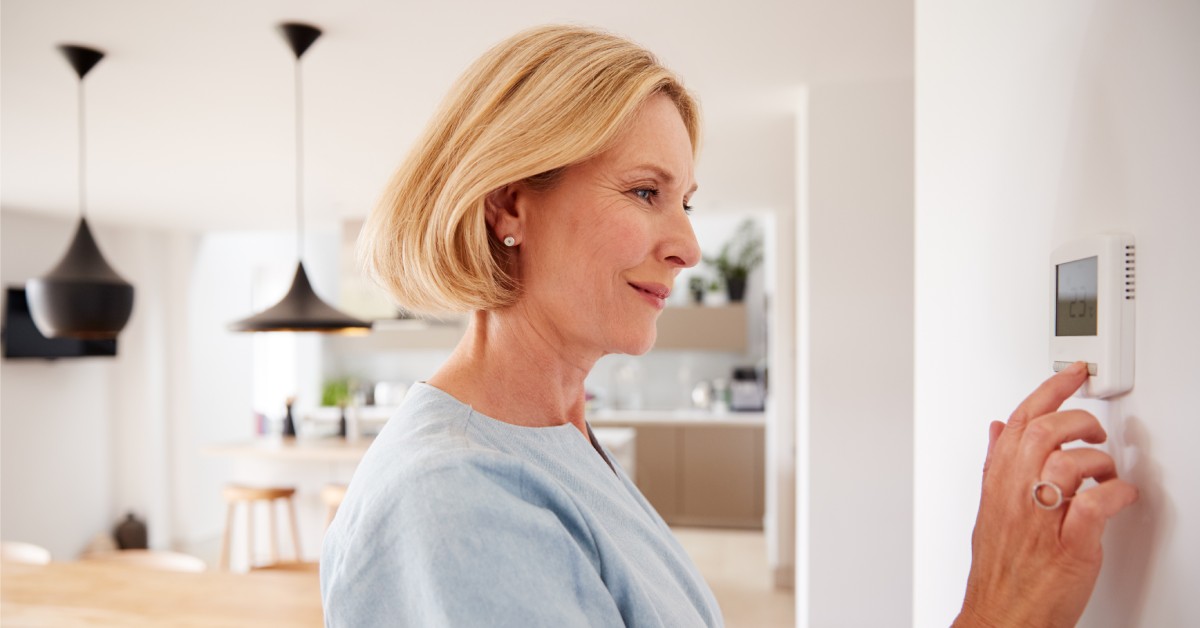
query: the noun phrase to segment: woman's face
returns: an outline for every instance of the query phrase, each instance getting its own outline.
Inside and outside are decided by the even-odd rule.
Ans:
[[[681,269],[696,265],[702,256],[685,208],[695,190],[693,150],[687,130],[671,98],[659,94],[648,101],[608,151],[565,170],[552,188],[542,191],[526,188],[529,209],[523,216],[518,270],[524,292],[517,306],[546,339],[586,360],[608,353],[643,354],[652,347],[656,336],[656,321]]]

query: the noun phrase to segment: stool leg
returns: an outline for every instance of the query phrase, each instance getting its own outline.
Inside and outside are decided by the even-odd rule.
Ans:
[[[247,570],[252,570],[255,563],[254,540],[255,533],[254,518],[254,502],[250,500],[247,504],[247,527],[248,531],[247,538],[247,553],[248,559]]]
[[[298,527],[296,511],[293,499],[290,496],[287,501],[290,516],[291,530],[294,545],[295,559],[298,562],[302,561],[301,545]]]
[[[220,554],[219,559],[219,570],[228,572],[231,549],[230,545],[232,528],[234,524],[234,519],[236,502],[231,502],[227,504],[227,512],[225,526],[223,534]]]
[[[269,524],[270,556],[272,564],[279,562],[279,550],[278,535],[276,523],[275,504],[275,500],[267,500]]]

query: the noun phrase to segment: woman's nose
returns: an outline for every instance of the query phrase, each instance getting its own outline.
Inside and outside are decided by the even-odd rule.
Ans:
[[[668,234],[663,249],[663,257],[668,264],[681,268],[689,268],[695,266],[701,261],[702,253],[690,220],[684,212],[680,211],[670,221]]]

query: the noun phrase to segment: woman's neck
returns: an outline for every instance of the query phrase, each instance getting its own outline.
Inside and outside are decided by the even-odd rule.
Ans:
[[[586,438],[588,434],[584,416],[585,378],[599,356],[571,350],[565,339],[549,336],[543,330],[552,328],[534,323],[518,306],[501,311],[475,313],[463,338],[446,363],[430,378],[429,383],[490,417],[513,424],[532,427],[544,427],[572,423]]]

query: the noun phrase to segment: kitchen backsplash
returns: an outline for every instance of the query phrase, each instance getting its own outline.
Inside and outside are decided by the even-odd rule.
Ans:
[[[654,351],[642,356],[612,355],[600,359],[586,381],[588,391],[596,395],[595,406],[604,408],[662,410],[692,407],[692,392],[699,383],[722,380],[728,384],[732,378],[733,369],[740,366],[759,366],[753,358],[741,354],[701,351]],[[323,362],[323,376],[327,380],[349,377],[369,387],[380,381],[408,384],[426,379],[451,355],[449,350],[422,350],[404,352],[337,354],[326,351]]]

